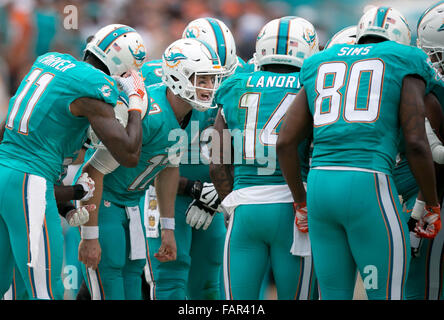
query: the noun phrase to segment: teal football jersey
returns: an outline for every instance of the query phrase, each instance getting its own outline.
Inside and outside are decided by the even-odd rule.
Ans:
[[[311,166],[341,166],[362,168],[391,174],[398,148],[400,127],[398,115],[402,82],[406,75],[417,74],[428,83],[433,71],[428,63],[426,53],[415,47],[406,46],[390,41],[358,45],[336,45],[305,60],[300,75],[300,80],[306,91],[310,111],[313,116],[313,130],[314,148]]]
[[[144,63],[140,70],[141,73],[145,84],[147,86],[149,86],[153,84],[161,83],[162,81],[161,76],[162,78],[162,61],[163,60],[159,59],[158,60],[154,60]]]
[[[180,138],[183,132],[169,103],[166,97],[166,86],[162,84],[153,85],[148,88],[149,106],[149,113],[142,121],[143,136],[142,149],[137,167],[131,168],[120,166],[113,172],[104,177],[104,181],[103,198],[116,204],[124,206],[134,206],[138,204],[145,191],[154,180],[155,176],[170,163],[171,157],[168,156],[177,154],[171,151],[181,146]]]
[[[187,145],[181,158],[180,167],[180,176],[193,180],[198,180],[207,182],[211,182],[209,174],[209,167],[211,138],[211,134],[218,109],[214,108],[203,112],[193,110],[189,123],[185,129]]]
[[[224,117],[233,139],[234,165],[234,190],[251,186],[263,185],[286,184],[281,172],[276,156],[276,144],[281,122],[287,110],[300,88],[298,80],[299,74],[295,73],[281,74],[262,71],[251,73],[241,73],[233,75],[224,82],[216,93],[216,103],[223,108]],[[300,158],[305,160],[307,153],[307,145],[300,145]],[[309,167],[307,161],[300,161],[305,178]]]
[[[50,52],[37,58],[15,94],[10,101],[6,122],[6,128],[3,140],[0,146],[0,164],[25,172],[41,176],[53,182],[59,178],[64,165],[68,164],[76,157],[79,150],[86,139],[86,132],[89,125],[87,118],[73,116],[69,109],[70,104],[75,100],[82,97],[87,97],[101,100],[113,106],[117,103],[118,92],[117,85],[114,79],[87,63],[80,61],[69,55],[54,52]]]
[[[250,73],[255,71],[254,60],[253,60],[254,58],[249,59],[247,62],[244,61],[239,58],[240,60],[240,65],[236,70],[236,72],[239,72]]]

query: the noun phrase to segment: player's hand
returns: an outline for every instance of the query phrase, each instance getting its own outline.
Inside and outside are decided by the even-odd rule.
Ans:
[[[295,213],[295,223],[299,231],[303,233],[307,233],[308,231],[308,226],[307,211],[306,202],[302,202],[304,203],[293,203],[293,205]]]
[[[439,232],[441,228],[440,207],[439,205],[437,206],[426,206],[425,208],[426,212],[424,216],[418,221],[415,228],[415,232],[419,237],[431,239],[435,237]]]
[[[139,111],[141,114],[141,118],[145,117],[148,107],[148,102],[146,90],[143,80],[139,73],[133,70],[131,70],[127,75],[127,77],[114,77],[124,92],[125,92],[129,99],[129,106],[128,111]]]
[[[88,176],[88,173],[84,172],[78,179],[76,183],[81,185],[85,193],[86,193],[80,201],[86,201],[92,198],[95,188],[95,183],[93,179]]]
[[[163,229],[161,232],[161,245],[157,253],[153,255],[161,262],[165,262],[172,261],[176,260],[177,255],[176,240],[175,242],[174,230],[167,229]]]
[[[71,210],[66,214],[65,218],[70,226],[77,227],[84,224],[89,221],[89,211],[93,211],[96,209],[96,205],[92,204],[91,205],[87,205],[76,208]]]
[[[79,245],[78,254],[78,258],[80,262],[84,263],[87,268],[92,268],[94,271],[97,267],[101,259],[101,248],[98,239],[82,239]]]
[[[197,180],[196,180],[192,188],[191,192],[194,199],[198,200],[201,204],[214,211],[221,211],[220,205],[221,201],[215,188],[213,183],[209,183],[205,182],[203,183]]]
[[[215,213],[215,211],[205,206],[197,200],[193,200],[189,206],[186,212],[186,223],[198,230],[201,226],[204,231],[208,228],[212,221]]]

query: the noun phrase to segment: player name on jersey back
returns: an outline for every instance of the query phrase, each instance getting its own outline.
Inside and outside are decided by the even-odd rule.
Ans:
[[[64,72],[67,70],[76,66],[76,64],[71,61],[51,54],[51,55],[40,57],[39,62],[45,65],[53,68],[62,72]]]
[[[254,77],[253,75],[248,78],[246,83],[246,87],[253,88],[275,87],[286,88],[299,88],[300,86],[299,82],[297,77],[293,75],[279,75],[274,76],[266,75],[261,76],[256,79],[251,79]]]

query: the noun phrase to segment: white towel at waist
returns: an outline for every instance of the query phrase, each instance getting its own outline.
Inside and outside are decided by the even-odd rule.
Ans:
[[[145,237],[143,231],[142,223],[141,219],[139,206],[135,206],[133,207],[125,207],[126,212],[129,220],[129,225],[130,247],[130,253],[129,257],[131,260],[144,259],[146,258],[146,248]]]
[[[294,201],[288,185],[268,185],[266,186],[256,186],[244,188],[232,191],[222,202],[223,205],[230,217],[236,208],[237,206],[245,204],[256,204],[279,203],[291,203]],[[301,233],[293,222],[294,231],[293,232],[293,242],[290,251],[293,255],[302,256],[311,256],[311,246],[308,233]],[[304,185],[306,187],[305,182]]]

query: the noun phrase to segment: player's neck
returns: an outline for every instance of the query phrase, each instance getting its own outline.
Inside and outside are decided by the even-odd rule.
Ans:
[[[174,95],[170,89],[167,89],[167,99],[171,106],[178,122],[178,124],[182,122],[184,118],[192,109],[191,105],[178,96]]]

